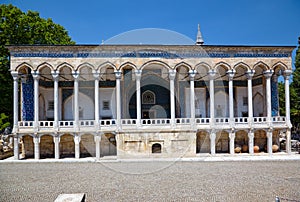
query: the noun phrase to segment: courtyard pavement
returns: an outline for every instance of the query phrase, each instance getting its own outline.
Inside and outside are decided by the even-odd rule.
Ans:
[[[60,193],[86,193],[86,201],[231,201],[275,201],[276,196],[280,197],[282,202],[287,200],[300,201],[300,154],[287,155],[275,154],[271,156],[265,155],[243,155],[231,157],[230,155],[200,155],[194,158],[166,159],[132,159],[118,160],[114,157],[106,157],[97,162],[94,158],[72,159],[63,159],[21,160],[17,161],[10,159],[0,161],[0,180],[1,184],[0,193],[0,201],[54,201]]]

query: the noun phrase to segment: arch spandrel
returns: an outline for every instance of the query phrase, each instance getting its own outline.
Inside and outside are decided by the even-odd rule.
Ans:
[[[15,68],[15,71],[19,71],[18,72],[23,69],[26,68],[26,69],[30,69],[31,71],[34,70],[34,67],[26,62],[24,62],[22,63]]]

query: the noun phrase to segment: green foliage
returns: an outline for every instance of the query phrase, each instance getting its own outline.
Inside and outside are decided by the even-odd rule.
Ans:
[[[11,120],[13,112],[12,105],[13,95],[12,78],[9,71],[9,53],[7,48],[4,47],[7,45],[34,44],[40,44],[49,45],[60,44],[64,45],[71,44],[75,44],[68,35],[68,32],[60,25],[56,24],[50,19],[44,19],[40,17],[38,12],[29,11],[26,13],[23,12],[18,8],[12,5],[8,5],[2,4],[0,7],[0,12],[1,16],[0,21],[0,87],[1,85],[0,92],[1,97],[0,100],[0,111],[8,115]]]
[[[8,120],[9,117],[3,113],[1,113],[0,116],[0,132],[4,130],[6,127],[10,126],[10,122]]]

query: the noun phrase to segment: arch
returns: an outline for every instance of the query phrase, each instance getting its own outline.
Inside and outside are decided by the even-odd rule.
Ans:
[[[34,147],[33,136],[28,134],[26,134],[22,136],[22,157],[27,158],[33,158],[34,156]]]
[[[64,134],[60,136],[60,151],[60,155],[62,158],[69,157],[75,157],[75,147],[74,136],[70,134]]]
[[[165,67],[165,68],[170,70],[171,69],[172,69],[168,64],[162,61],[158,60],[152,60],[148,61],[142,65],[140,69],[142,70],[148,66],[151,65],[159,65]]]
[[[197,70],[197,68],[201,67],[205,67],[206,71],[208,71],[213,68],[207,63],[205,62],[201,62],[197,64],[196,64],[194,69]]]
[[[83,134],[82,136],[81,134],[80,149],[80,158],[85,157],[95,157],[96,152],[95,147],[94,135],[90,134]]]
[[[242,67],[244,69],[249,70],[247,71],[251,70],[250,66],[243,62],[238,62],[240,63],[235,64],[233,68],[234,69],[239,68],[237,67]]]
[[[179,68],[180,66],[184,66],[185,67],[189,70],[192,70],[192,66],[185,62],[181,62],[177,64],[176,64],[174,68],[175,69]]]
[[[253,109],[253,116],[256,117],[263,117],[264,111],[264,99],[262,95],[260,94],[262,93],[257,92],[253,97],[253,106],[256,106]]]
[[[214,66],[215,71],[216,70],[220,67],[223,67],[227,72],[230,68],[231,69],[230,65],[222,61],[218,63]]]
[[[116,155],[117,153],[117,146],[116,135],[112,133],[101,134],[100,151],[101,149],[100,154],[102,156],[107,156]]]
[[[155,93],[154,93],[150,90],[146,90],[146,91],[142,93],[142,104],[155,104],[156,102],[156,98]]]
[[[227,131],[223,130],[216,133],[216,139],[215,143],[216,153],[229,153],[229,133]]]
[[[162,153],[162,147],[160,143],[156,143],[152,145],[152,153]]]
[[[281,70],[281,75],[282,73],[282,72],[288,69],[288,66],[283,63],[280,61],[276,63],[272,66],[271,70],[272,69],[273,69],[275,74],[278,74]]]
[[[240,152],[244,153],[248,152],[248,144],[249,140],[248,138],[248,134],[246,130],[238,130],[237,132],[236,130],[235,138],[234,147],[235,153],[242,153]]]
[[[77,68],[76,70],[80,72],[81,69],[85,67],[87,67],[93,70],[95,69],[93,65],[87,62],[83,62],[85,63],[80,64]]]
[[[94,118],[94,103],[92,99],[86,95],[80,92],[79,93],[78,99],[79,107],[79,119],[82,120],[93,120]],[[74,119],[73,110],[74,106],[73,105],[74,94],[73,94],[70,96],[64,101],[63,106],[63,116],[64,120],[72,120]]]
[[[256,68],[260,68],[264,70],[268,70],[269,69],[268,65],[261,61],[257,62],[253,67],[254,71]]]
[[[115,72],[117,70],[116,66],[112,63],[108,61],[107,61],[103,63],[98,66],[97,70],[101,71],[102,68],[108,67],[112,67],[114,70]]]
[[[15,71],[18,71],[23,68],[29,68],[30,70],[34,70],[34,68],[29,64],[25,62],[22,63],[15,68]]]
[[[51,71],[54,70],[53,66],[46,62],[45,62],[41,63],[41,64],[37,66],[37,70],[40,70],[38,71],[43,70],[41,69],[48,67],[46,68],[50,68]]]
[[[196,133],[196,153],[210,153],[210,140],[209,133],[206,131],[201,130]]]
[[[61,64],[57,66],[56,70],[60,71],[61,69],[67,67],[71,69],[71,71],[74,71],[75,69],[73,66],[66,62],[65,62],[61,63]]]
[[[53,136],[52,136],[48,134],[43,134],[40,138],[40,157],[43,158],[54,158],[54,145]]]
[[[267,150],[267,140],[266,131],[261,129],[254,131],[254,152],[256,153],[264,151],[265,153]]]
[[[122,64],[121,65],[119,69],[120,70],[121,70],[126,67],[128,67],[126,66],[133,68],[131,69],[137,70],[137,69],[136,65],[130,62],[126,62]]]

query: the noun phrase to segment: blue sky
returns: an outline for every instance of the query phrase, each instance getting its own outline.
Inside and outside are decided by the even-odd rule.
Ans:
[[[194,40],[195,40],[197,29],[197,24],[200,23],[205,44],[222,45],[297,45],[298,37],[300,34],[300,0],[209,0],[205,1],[199,0],[154,0],[148,1],[138,0],[125,0],[121,1],[105,0],[86,0],[82,1],[68,0],[5,0],[1,2],[6,4],[11,3],[19,8],[23,11],[31,10],[38,11],[43,18],[52,18],[54,22],[60,24],[66,28],[74,41],[78,44],[100,44],[103,39],[105,41],[114,36],[127,31],[135,29],[148,28],[157,28],[166,29],[181,33]]]

